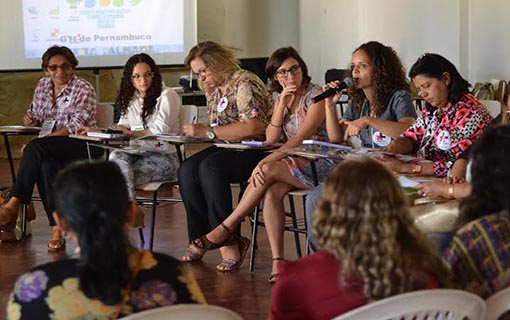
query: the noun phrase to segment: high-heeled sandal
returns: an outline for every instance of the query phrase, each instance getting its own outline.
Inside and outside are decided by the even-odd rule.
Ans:
[[[278,279],[278,272],[274,273],[271,273],[268,279],[268,281],[270,284],[274,284]],[[275,261],[283,261],[286,259],[279,257],[277,257],[272,259],[273,263]]]
[[[52,239],[47,243],[48,251],[54,252],[65,248],[66,240],[62,236],[61,230],[54,228],[52,232]]]
[[[215,268],[220,272],[231,272],[239,269],[243,262],[245,258],[249,248],[250,244],[250,240],[245,237],[240,237],[237,241],[240,254],[240,258],[238,260],[229,258],[224,258]]]
[[[206,251],[200,252],[195,249],[193,249],[194,245],[195,244],[191,244],[186,251],[185,255],[181,257],[181,261],[184,262],[193,262],[200,261],[203,257],[205,255]]]
[[[236,232],[227,227],[224,223],[219,224],[227,231],[228,235],[229,235],[227,239],[219,243],[215,243],[209,240],[206,235],[204,235],[192,241],[192,244],[198,248],[204,250],[213,250],[218,249],[224,246],[234,245],[238,240],[239,242],[239,237]]]

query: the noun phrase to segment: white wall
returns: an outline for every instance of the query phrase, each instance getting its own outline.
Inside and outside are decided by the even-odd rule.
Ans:
[[[241,49],[239,57],[269,56],[277,47],[292,45],[298,49],[307,63],[314,82],[323,84],[325,71],[330,68],[347,68],[350,62],[352,51],[364,42],[375,40],[394,47],[407,70],[420,55],[426,52],[434,52],[444,55],[458,67],[462,75],[472,82],[510,78],[510,41],[506,41],[510,34],[510,1],[505,0],[300,0],[197,0],[199,41],[208,39],[235,46]]]
[[[198,22],[198,41],[211,40],[239,48],[238,58],[268,56],[277,48],[290,45],[297,47],[299,31],[298,26],[298,0],[279,0],[275,1],[267,0],[197,0]]]

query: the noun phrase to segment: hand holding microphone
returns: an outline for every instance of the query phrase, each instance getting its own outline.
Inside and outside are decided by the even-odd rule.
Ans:
[[[312,98],[313,103],[316,103],[325,99],[339,92],[344,89],[349,88],[353,85],[353,81],[349,78],[345,78],[337,87],[331,87],[320,94]]]

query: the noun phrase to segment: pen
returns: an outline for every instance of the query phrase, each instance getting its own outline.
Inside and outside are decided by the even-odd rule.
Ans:
[[[192,120],[192,124],[196,124],[197,122],[197,117],[198,116],[194,115]]]

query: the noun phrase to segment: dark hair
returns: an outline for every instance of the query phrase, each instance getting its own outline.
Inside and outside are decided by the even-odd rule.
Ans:
[[[410,85],[406,77],[405,70],[397,54],[393,48],[382,44],[376,41],[371,41],[361,45],[353,51],[353,54],[361,50],[367,55],[371,62],[372,66],[372,72],[371,79],[375,89],[375,93],[374,110],[376,114],[385,109],[388,102],[391,97],[396,90],[405,90],[410,92]],[[353,86],[349,91],[349,95],[353,101],[357,114],[361,111],[362,106],[366,99],[364,91]],[[352,69],[351,74],[352,77]]]
[[[283,89],[279,82],[273,78],[276,72],[286,59],[290,58],[294,58],[298,62],[301,69],[303,80],[302,86],[306,87],[311,80],[306,63],[304,61],[298,53],[293,47],[282,47],[273,52],[266,64],[265,70],[266,74],[270,81],[269,87],[271,91],[275,91],[280,93]]]
[[[128,251],[130,247],[125,231],[126,214],[129,204],[129,198],[125,179],[117,165],[112,162],[101,161],[91,162],[78,162],[61,171],[55,182],[54,189],[55,210],[62,217],[77,236],[81,252],[79,264],[79,281],[81,289],[88,298],[96,298],[105,304],[112,305],[117,304],[122,301],[122,291],[127,288],[132,276],[128,263]]]
[[[144,53],[136,54],[129,58],[124,67],[123,76],[121,80],[120,91],[116,101],[117,106],[121,109],[121,114],[125,114],[136,90],[132,82],[132,75],[135,65],[139,63],[145,63],[149,65],[154,75],[151,85],[143,99],[143,105],[141,117],[145,128],[147,124],[147,119],[154,113],[157,99],[161,94],[162,88],[162,77],[158,67],[153,59],[148,55]]]
[[[450,76],[450,82],[448,86],[448,101],[454,104],[461,100],[462,97],[469,92],[470,83],[462,77],[455,66],[447,59],[440,55],[432,53],[425,53],[414,63],[409,72],[409,76],[412,80],[416,76],[420,75],[432,78],[443,79],[446,71]]]
[[[48,66],[49,60],[54,56],[61,55],[65,57],[72,66],[74,70],[78,64],[78,61],[74,54],[68,47],[54,45],[56,46],[49,47],[45,52],[42,57],[42,61],[41,66],[44,71]]]
[[[471,153],[471,164],[472,190],[470,195],[460,205],[461,212],[466,216],[467,222],[505,209],[510,211],[510,199],[509,195],[510,185],[510,167],[508,164],[508,150],[510,150],[510,125],[499,125],[494,127],[488,127],[485,132],[475,144]]]

